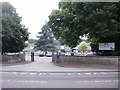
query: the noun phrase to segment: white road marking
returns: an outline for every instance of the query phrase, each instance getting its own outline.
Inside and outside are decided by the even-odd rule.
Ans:
[[[22,82],[26,82],[23,80],[19,81]]]
[[[19,73],[23,75],[25,74],[29,74],[27,73]]]
[[[1,74],[8,73],[12,73],[10,72],[0,72]]]
[[[45,75],[47,73],[42,73]]]
[[[89,83],[89,81],[82,81],[85,83]]]
[[[78,73],[78,75],[83,75],[80,73]]]
[[[12,74],[19,74],[16,72],[12,72]]]
[[[118,80],[114,80],[114,82],[118,82]]]
[[[95,75],[100,74],[98,73],[92,73]]]
[[[112,80],[107,80],[110,82],[112,82]]]
[[[71,75],[71,73],[68,73],[68,75]]]
[[[44,83],[45,84],[49,82],[45,81],[35,81],[27,80],[29,81],[25,80],[11,80],[7,79],[9,80],[0,80],[0,81],[5,82],[14,82],[27,83]],[[94,81],[90,81],[86,80],[88,81],[76,81],[74,82],[81,83],[109,83],[115,81],[113,82],[118,82],[118,80],[104,80],[98,81],[100,80]]]
[[[3,80],[0,80],[1,83]]]
[[[35,81],[28,81],[33,83]]]
[[[1,71],[4,70],[11,70],[9,69],[0,69]]]
[[[95,81],[90,81],[91,83]]]
[[[6,80],[9,82],[11,80]]]
[[[108,80],[105,81],[106,83],[110,81]]]
[[[39,75],[42,75],[42,73],[39,73]]]
[[[42,83],[47,83],[47,81],[39,81]]]
[[[30,75],[34,75],[38,73],[30,73]]]
[[[69,75],[74,75],[76,73],[69,73]]]
[[[93,81],[97,83],[97,82],[101,82],[99,81]]]
[[[74,82],[80,83],[84,82],[85,83],[95,83],[93,82],[98,83],[109,83],[115,81],[113,82],[118,82],[118,80],[99,80],[95,81],[76,81]]]
[[[22,80],[17,81],[19,82],[26,83],[47,83],[47,81],[29,81],[31,80],[28,81],[24,80],[26,81]]]
[[[107,74],[109,73],[101,72],[99,73],[102,74]]]
[[[49,75],[66,75],[66,73],[49,73]]]
[[[91,75],[91,73],[85,73],[83,74],[90,75]]]

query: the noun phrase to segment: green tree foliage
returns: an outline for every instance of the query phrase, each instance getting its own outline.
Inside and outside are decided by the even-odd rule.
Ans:
[[[30,39],[29,38],[28,43],[36,43],[37,40],[35,39]]]
[[[98,52],[98,45],[99,43],[110,42],[115,42],[115,50],[116,52],[120,52],[120,42],[118,41],[120,38],[120,21],[119,23],[120,17],[119,18],[120,10],[120,3],[116,2],[83,2],[85,3],[79,2],[60,2],[59,5],[59,10],[53,10],[49,17],[49,22],[48,22],[50,27],[53,32],[53,33],[57,39],[61,39],[65,44],[71,47],[73,47],[75,46],[81,41],[80,36],[86,35],[87,36],[88,36],[89,41],[93,42],[92,43],[92,46],[95,46],[93,50]],[[106,53],[110,52],[111,53],[113,51],[109,51]],[[106,52],[105,50],[104,52]],[[116,55],[118,55],[117,53]]]
[[[2,51],[2,25],[0,25],[0,54]]]
[[[38,38],[39,38],[36,43],[35,46],[36,51],[37,50],[48,51],[54,51],[55,47],[54,40],[54,38],[50,29],[46,23],[44,26],[43,24],[42,31],[37,34],[39,34]]]
[[[87,50],[88,46],[86,42],[81,42],[79,47],[78,48],[78,49],[83,51]]]
[[[65,53],[66,51],[63,49],[61,49],[61,52]]]
[[[0,3],[0,55],[2,51],[2,14],[1,16],[2,10],[2,3]]]
[[[83,56],[84,54],[84,53],[88,48],[88,47],[87,43],[83,41],[84,42],[81,42],[79,47],[77,48],[82,51],[83,51]]]
[[[18,16],[18,13],[16,13],[16,10],[10,3],[6,2],[2,2],[2,53],[9,52],[18,52],[23,50],[25,46],[25,40],[26,42],[28,40],[28,36],[29,34],[27,30],[24,25],[23,25],[19,22],[21,22],[21,17]]]

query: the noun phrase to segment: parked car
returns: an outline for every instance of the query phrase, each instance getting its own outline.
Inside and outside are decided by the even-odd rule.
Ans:
[[[58,53],[58,55],[61,55],[65,56],[65,53]]]
[[[57,52],[52,53],[55,55],[57,55]]]
[[[43,52],[41,52],[38,54],[40,57],[45,56],[45,53]]]
[[[71,53],[70,52],[66,52],[65,55],[66,56],[71,56]]]
[[[95,54],[88,54],[85,56],[95,56]]]
[[[47,52],[46,56],[49,57],[53,56],[52,55],[52,52]]]

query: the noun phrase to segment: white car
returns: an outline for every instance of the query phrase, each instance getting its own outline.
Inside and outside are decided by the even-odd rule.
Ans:
[[[66,56],[71,56],[71,53],[70,52],[66,52],[65,55]]]
[[[46,56],[49,57],[53,56],[52,55],[52,52],[47,52]]]

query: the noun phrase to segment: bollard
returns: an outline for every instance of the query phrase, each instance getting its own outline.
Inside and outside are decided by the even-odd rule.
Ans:
[[[34,52],[31,52],[31,62],[35,61],[34,60]]]

